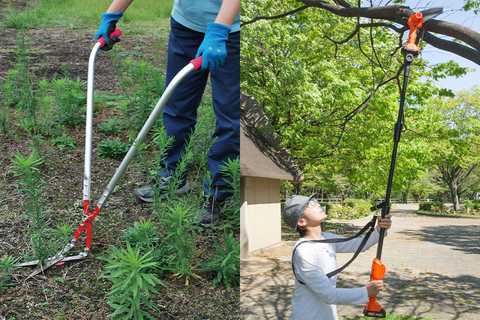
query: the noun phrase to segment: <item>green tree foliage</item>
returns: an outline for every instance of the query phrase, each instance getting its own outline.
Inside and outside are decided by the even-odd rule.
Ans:
[[[397,116],[399,93],[398,83],[403,58],[398,46],[398,35],[387,28],[364,28],[356,35],[341,44],[333,43],[347,38],[355,28],[356,19],[339,17],[319,9],[310,8],[297,14],[274,20],[261,20],[243,27],[242,48],[241,89],[262,104],[276,134],[280,137],[282,144],[303,168],[306,182],[316,176],[319,187],[338,192],[335,182],[337,175],[343,176],[351,187],[350,192],[375,197],[383,195],[389,166],[393,140],[393,127]],[[423,106],[434,96],[452,96],[452,92],[435,86],[431,80],[462,75],[467,71],[452,61],[431,67],[420,56],[412,67],[407,97],[407,109],[405,119],[407,128],[402,137],[394,182],[394,190],[407,191],[409,186],[425,173],[432,157],[432,149],[428,142],[409,131],[413,129],[428,133],[429,115]],[[299,7],[297,1],[265,1],[249,1],[242,4],[242,19],[247,22],[257,16],[272,16]]]
[[[448,187],[450,193],[451,201],[454,205],[455,210],[460,209],[460,197],[466,190],[464,184],[480,163],[480,87],[471,92],[461,92],[454,98],[435,99],[429,104],[428,111],[434,116],[435,121],[431,123],[436,138],[431,140],[435,149],[433,161],[439,172],[439,177],[444,184]]]

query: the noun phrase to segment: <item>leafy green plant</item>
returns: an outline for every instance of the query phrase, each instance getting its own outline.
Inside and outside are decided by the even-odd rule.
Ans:
[[[54,99],[56,120],[61,124],[71,126],[75,126],[83,122],[84,108],[86,101],[84,86],[80,80],[73,80],[66,78],[52,80],[51,84]]]
[[[123,240],[131,246],[137,248],[142,252],[153,250],[158,243],[159,239],[158,231],[155,225],[151,220],[147,219],[148,220],[142,220],[135,222],[133,226],[127,229],[123,236]]]
[[[28,67],[29,63],[29,41],[24,32],[19,32],[17,36],[16,42],[15,63],[14,68],[10,69],[7,73],[1,89],[3,102],[9,106],[15,106],[22,111],[26,111],[28,116],[32,112],[32,108],[34,105],[32,81],[32,76]]]
[[[131,139],[135,136],[142,126],[161,95],[163,91],[164,78],[163,74],[149,62],[145,60],[136,61],[130,58],[119,60],[119,73],[120,85],[127,96],[128,102],[124,111],[125,121]]]
[[[240,162],[238,158],[228,160],[221,166],[221,172],[228,184],[228,186],[232,194],[232,196],[227,199],[224,208],[224,213],[223,215],[226,221],[225,227],[234,232],[238,232],[240,228]]]
[[[62,151],[66,149],[74,149],[76,146],[76,142],[74,138],[65,134],[64,134],[61,136],[55,137],[52,141],[55,146],[56,146]]]
[[[0,259],[0,293],[11,285],[11,278],[14,267],[15,267],[16,259],[10,256],[5,256]]]
[[[101,142],[100,142],[98,146],[99,150],[99,155],[104,158],[108,158],[120,160],[123,158],[128,151],[129,147],[129,145],[125,143],[118,139],[107,139]]]
[[[24,210],[30,221],[29,230],[30,241],[35,255],[39,260],[43,260],[48,257],[51,252],[50,243],[47,238],[47,228],[46,218],[43,212],[43,207],[41,194],[43,182],[40,173],[40,167],[43,162],[37,152],[32,152],[29,156],[25,156],[17,152],[13,160],[13,171],[15,176],[19,178],[20,190],[25,197],[24,206]]]
[[[120,132],[124,129],[124,125],[119,118],[115,117],[113,117],[103,122],[99,125],[99,130],[104,133],[107,134],[115,134]]]
[[[0,104],[0,132],[6,134],[8,133],[9,129],[9,112],[8,107],[2,104]]]
[[[225,287],[238,287],[240,279],[240,247],[239,242],[231,232],[224,235],[224,245],[216,243],[214,256],[204,263],[203,262],[202,270],[209,272],[214,272],[215,276],[213,280],[214,285],[219,286],[222,282]]]
[[[191,137],[193,149],[193,157],[191,163],[191,169],[189,170],[196,179],[201,179],[208,174],[208,152],[213,142],[213,133],[215,129],[215,115],[211,103],[202,102],[198,109],[197,113],[198,117],[194,132]]]
[[[170,201],[162,212],[157,212],[164,234],[161,240],[160,249],[160,255],[162,259],[161,269],[174,274],[174,276],[181,278],[185,278],[185,282],[188,286],[190,279],[197,276],[194,272],[194,260],[196,248],[195,243],[197,229],[194,223],[197,218],[197,212],[194,206],[187,200],[178,199],[175,201]]]
[[[8,71],[0,88],[2,103],[6,106],[13,106],[25,115],[19,119],[20,126],[25,129],[29,134],[37,134],[37,115],[38,111],[37,104],[34,98],[34,93],[32,75],[29,69],[29,41],[24,32],[19,32],[17,36],[16,43],[15,64],[13,68]],[[4,111],[1,117],[0,122],[5,123],[7,118]],[[1,127],[5,127],[4,123]]]
[[[154,273],[155,270],[158,266],[158,262],[155,261],[151,251],[141,255],[140,249],[132,247],[128,244],[126,249],[112,248],[109,256],[105,259],[107,263],[104,272],[104,277],[112,283],[112,287],[108,295],[108,303],[114,311],[111,315],[112,319],[134,319],[138,320],[143,319],[156,319],[148,312],[156,309],[151,296],[157,292],[156,287],[163,284]]]
[[[367,200],[361,199],[347,199],[344,205],[338,204],[327,204],[326,206],[328,218],[347,219],[354,219],[363,217],[371,213],[371,202]]]

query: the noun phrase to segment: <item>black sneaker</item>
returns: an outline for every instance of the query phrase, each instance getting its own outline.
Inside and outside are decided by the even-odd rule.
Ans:
[[[200,219],[200,224],[203,226],[210,226],[214,224],[220,217],[222,213],[224,204],[224,201],[220,201],[212,197],[210,197],[206,203],[204,205],[201,212]]]
[[[139,188],[134,189],[134,193],[139,200],[143,202],[152,203],[154,200],[154,191],[153,186],[147,185]],[[169,183],[172,177],[168,176],[159,178],[159,183],[158,187],[160,192],[160,198],[167,196]],[[190,186],[187,180],[175,191],[175,195],[181,195],[186,193],[190,190]]]

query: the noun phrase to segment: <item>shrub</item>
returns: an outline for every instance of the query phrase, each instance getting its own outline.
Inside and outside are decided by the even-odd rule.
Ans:
[[[433,202],[424,202],[419,204],[419,210],[426,211],[431,211]]]
[[[347,202],[347,206],[351,207],[354,211],[355,215],[361,217],[368,215],[371,211],[372,204],[369,200],[359,199],[347,199],[346,204]]]
[[[112,248],[109,256],[105,259],[107,263],[104,272],[104,277],[112,283],[112,287],[110,291],[107,295],[107,301],[114,311],[111,315],[112,319],[154,319],[149,311],[156,309],[152,300],[152,295],[157,293],[156,287],[163,284],[154,273],[155,270],[158,266],[158,262],[155,261],[151,251],[141,255],[139,248],[133,248],[128,244],[126,249]]]
[[[326,206],[328,218],[347,219],[354,219],[366,216],[366,215],[370,214],[371,203],[367,200],[359,199],[347,199],[344,206],[340,204],[329,204]]]
[[[5,256],[0,259],[0,293],[10,286],[11,286],[11,278],[16,261],[17,260],[10,256]]]
[[[441,202],[435,201],[431,201],[433,202],[424,202],[419,204],[419,210],[426,211],[428,211],[439,212],[444,210],[443,203]]]
[[[64,134],[64,135],[56,137],[52,140],[53,144],[59,148],[62,152],[65,149],[74,149],[76,146],[76,142],[74,138]]]
[[[101,142],[100,142],[98,146],[99,150],[99,155],[104,158],[108,158],[120,160],[125,156],[128,151],[129,147],[129,145],[125,143],[118,139],[107,139]]]
[[[225,244],[216,244],[214,256],[203,264],[203,271],[214,272],[215,276],[213,280],[214,285],[218,287],[222,282],[225,287],[238,287],[240,278],[240,248],[239,241],[237,241],[232,233],[227,233],[224,237]]]
[[[57,79],[51,81],[54,100],[56,120],[61,124],[71,126],[75,126],[84,122],[84,113],[86,101],[84,86],[80,80],[73,80],[67,78]]]
[[[99,126],[99,130],[104,133],[107,134],[115,134],[120,132],[124,129],[124,125],[120,120],[119,118],[114,117],[102,122]]]

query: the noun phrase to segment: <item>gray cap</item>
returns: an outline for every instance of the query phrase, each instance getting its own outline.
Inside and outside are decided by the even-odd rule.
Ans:
[[[303,214],[305,208],[308,204],[311,199],[314,198],[314,195],[308,197],[308,196],[297,195],[293,195],[286,200],[284,208],[282,212],[282,216],[287,225],[295,229],[298,221]]]

